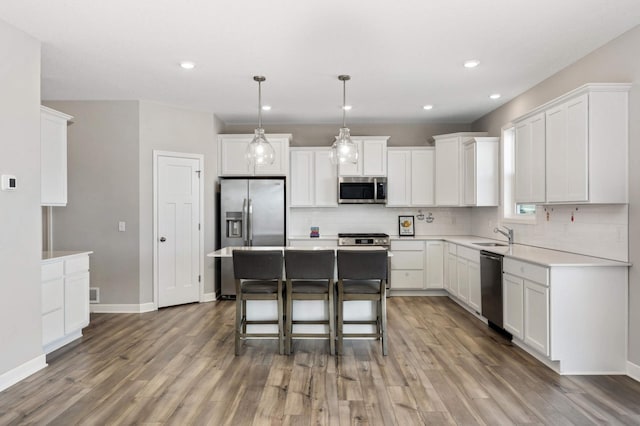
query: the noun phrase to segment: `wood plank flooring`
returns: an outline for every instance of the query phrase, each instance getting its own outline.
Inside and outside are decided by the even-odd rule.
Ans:
[[[403,425],[436,424],[484,425],[529,424],[578,425],[601,424],[640,424],[640,383],[624,376],[559,376],[513,345],[445,297],[393,297],[388,299],[389,356],[382,357],[379,341],[346,341],[344,357],[329,356],[327,340],[296,340],[292,356],[278,356],[276,340],[254,340],[243,344],[242,356],[234,357],[233,327],[235,302],[226,301],[180,306],[144,314],[94,314],[83,338],[48,356],[50,366],[0,394],[0,424],[105,425],[125,424],[298,425]]]

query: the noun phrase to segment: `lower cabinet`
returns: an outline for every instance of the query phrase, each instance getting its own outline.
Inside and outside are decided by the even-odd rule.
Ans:
[[[449,243],[447,264],[448,272],[448,284],[447,288],[448,292],[480,315],[481,312],[481,297],[480,266],[479,251],[462,246]]]
[[[89,253],[81,254],[44,260],[42,266],[42,311],[43,347],[46,354],[63,346],[81,336],[81,330],[89,324],[89,287],[90,283],[89,266]]]
[[[524,342],[546,356],[550,356],[549,345],[549,288],[530,281],[524,281]]]
[[[391,258],[390,284],[392,290],[414,290],[437,289],[443,288],[444,281],[443,270],[443,247],[444,245],[442,241],[431,241],[411,240],[409,241],[395,240],[391,242],[391,250],[393,254]]]
[[[503,328],[515,337],[522,339],[524,338],[524,312],[523,295],[524,281],[523,279],[504,273],[503,276]]]

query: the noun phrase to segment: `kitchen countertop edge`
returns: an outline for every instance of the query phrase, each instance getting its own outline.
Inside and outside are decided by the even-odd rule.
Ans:
[[[93,254],[93,251],[42,251],[42,263],[46,263],[55,261],[64,258],[74,257],[76,256]]]

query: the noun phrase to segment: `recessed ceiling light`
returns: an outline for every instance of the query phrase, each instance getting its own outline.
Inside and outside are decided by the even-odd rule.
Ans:
[[[190,70],[191,69],[195,68],[195,63],[193,62],[188,61],[184,61],[180,63],[181,68]]]
[[[475,60],[468,60],[464,62],[464,67],[467,68],[473,68],[477,67],[480,63],[480,61],[473,59]]]
[[[502,96],[500,94],[496,93],[495,94],[491,94],[489,97],[494,100],[498,99]]]
[[[429,110],[433,109],[433,105],[424,105],[423,108],[425,110]]]
[[[352,106],[350,105],[346,105],[342,108],[347,111],[348,111],[352,109]]]
[[[262,108],[262,110],[267,111],[271,110],[273,108],[269,105],[263,105]]]

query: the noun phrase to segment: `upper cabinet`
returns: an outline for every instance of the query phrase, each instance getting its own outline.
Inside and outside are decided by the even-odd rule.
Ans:
[[[605,204],[628,203],[628,92],[631,86],[627,84],[587,84],[544,105],[515,121],[516,131],[516,202],[573,203],[600,203]],[[544,179],[540,178],[541,170],[545,170]],[[544,183],[544,194],[539,188]],[[542,149],[544,162],[540,161]]]
[[[358,160],[356,164],[346,163],[339,165],[339,176],[387,176],[387,148],[388,136],[375,136],[363,137],[353,136],[352,139],[358,148]]]
[[[457,206],[464,205],[463,193],[464,189],[463,184],[464,180],[463,157],[463,144],[475,137],[482,137],[487,135],[486,131],[476,133],[458,133],[434,136],[435,142],[435,204],[439,206]],[[479,163],[478,167],[482,168],[484,166]]]
[[[330,162],[330,148],[291,148],[290,153],[291,172],[290,177],[290,207],[337,207],[337,167]]]
[[[495,137],[475,137],[464,143],[463,148],[463,192],[464,204],[468,206],[495,206],[499,205],[499,138]]]
[[[287,176],[289,167],[288,162],[288,149],[291,138],[291,134],[269,134],[265,135],[270,144],[272,145],[275,151],[275,162],[271,165],[260,165],[250,168],[245,156],[247,147],[253,138],[253,135],[247,134],[218,135],[218,176]]]
[[[545,113],[538,113],[515,124],[515,201],[521,203],[545,202]]]
[[[389,148],[387,155],[388,170],[387,179],[388,191],[387,207],[404,206],[434,206],[434,167],[435,155],[434,148],[426,147],[424,148]]]
[[[44,206],[66,206],[67,202],[67,122],[73,118],[73,117],[54,110],[47,107],[41,106],[41,204]]]

